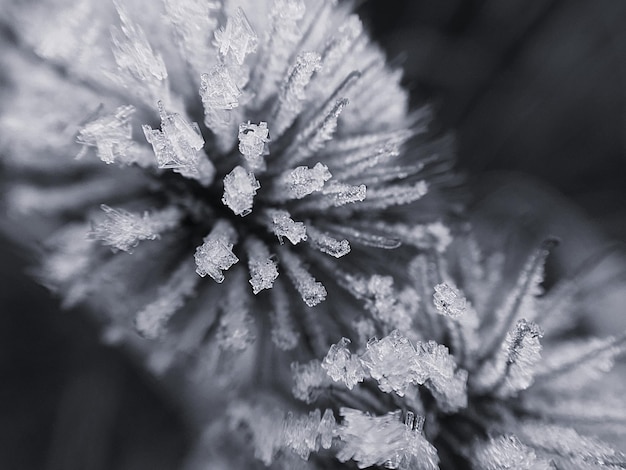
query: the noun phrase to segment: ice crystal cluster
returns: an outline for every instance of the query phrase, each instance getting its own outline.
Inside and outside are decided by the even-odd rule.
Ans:
[[[410,283],[416,291],[418,306],[410,327],[402,332],[371,314],[366,319],[375,335],[365,342],[354,328],[353,341],[345,337],[331,347],[322,359],[293,364],[293,395],[301,401],[322,407],[306,415],[271,413],[268,406],[233,405],[233,426],[250,430],[256,457],[268,464],[273,460],[280,464],[289,453],[305,458],[318,451],[316,468],[336,468],[336,462],[354,462],[360,469],[375,465],[400,469],[471,468],[478,469],[614,469],[626,466],[626,456],[598,437],[613,433],[623,439],[626,429],[626,415],[623,397],[607,377],[618,356],[626,350],[626,333],[602,339],[576,336],[572,315],[578,301],[577,279],[563,280],[544,293],[542,286],[545,257],[556,241],[549,240],[527,258],[523,266],[515,271],[501,253],[485,257],[470,238],[454,241],[447,255],[419,255],[410,264]],[[305,434],[286,431],[298,421]]]
[[[310,326],[315,321],[293,318],[324,302],[328,295],[327,259],[344,265],[347,272],[360,271],[355,259],[403,244],[416,247],[446,246],[450,232],[440,221],[445,215],[433,194],[449,180],[445,142],[426,139],[427,110],[407,111],[407,93],[399,86],[400,72],[389,68],[381,51],[372,45],[350,3],[327,0],[235,0],[89,1],[46,0],[9,6],[7,15],[20,47],[2,60],[14,85],[4,98],[0,120],[7,169],[15,176],[5,195],[9,210],[16,215],[41,214],[61,229],[47,241],[48,256],[41,271],[44,282],[60,291],[69,306],[86,301],[107,312],[116,325],[134,325],[142,335],[153,340],[169,329],[170,350],[183,348],[185,329],[204,329],[193,338],[217,337],[227,349],[243,350],[255,337],[256,324],[270,317],[273,341],[282,349],[293,349],[301,338],[302,323]],[[212,322],[177,312],[195,310]],[[317,315],[327,314],[333,307],[319,306]],[[209,308],[197,298],[211,299]]]

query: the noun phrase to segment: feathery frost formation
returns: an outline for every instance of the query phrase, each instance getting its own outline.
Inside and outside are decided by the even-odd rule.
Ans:
[[[573,314],[577,301],[575,279],[565,279],[545,293],[542,289],[544,262],[555,241],[548,240],[530,256],[511,280],[511,268],[500,253],[484,258],[471,238],[455,240],[446,255],[424,254],[410,263],[410,278],[418,296],[418,310],[413,318],[415,327],[402,333],[371,313],[369,319],[374,337],[366,341],[354,327],[352,342],[346,337],[330,347],[324,359],[292,364],[294,397],[307,403],[325,407],[324,415],[334,424],[332,452],[324,451],[313,437],[308,451],[318,453],[316,468],[333,468],[333,459],[354,461],[360,469],[374,465],[402,469],[470,468],[481,469],[617,469],[626,466],[626,456],[597,437],[612,429],[614,439],[626,436],[626,414],[621,412],[624,402],[611,385],[609,372],[618,356],[626,350],[626,334],[603,339],[578,338],[574,330],[567,331],[567,317]],[[238,427],[245,429],[253,428],[267,439],[299,417],[274,415],[272,425],[263,424],[269,407],[261,407]],[[271,455],[280,463],[282,453],[289,453],[288,436],[276,439]]]
[[[83,235],[95,241],[90,245],[80,244],[82,264],[58,277],[55,270],[43,270],[44,281],[61,292],[69,305],[86,300],[109,312],[117,325],[135,325],[141,334],[152,339],[170,330],[168,347],[174,355],[186,329],[198,327],[191,316],[175,313],[194,308],[186,305],[205,294],[219,300],[217,322],[245,332],[264,312],[269,314],[274,342],[282,348],[294,348],[302,338],[298,329],[307,324],[306,338],[313,336],[311,321],[296,321],[291,317],[318,305],[319,316],[328,315],[332,308],[321,305],[328,296],[326,283],[335,283],[332,265],[345,256],[355,260],[372,251],[407,246],[444,249],[449,241],[449,231],[438,219],[446,216],[436,192],[452,183],[445,141],[427,141],[428,110],[407,111],[407,93],[399,86],[400,72],[389,68],[381,51],[372,45],[350,3],[327,0],[182,0],[142,1],[46,0],[32,4],[10,6],[7,13],[24,53],[9,53],[2,61],[15,83],[3,100],[1,145],[7,154],[6,167],[16,175],[7,192],[8,209],[19,215],[42,214],[55,225],[87,216]],[[51,260],[58,256],[57,245],[68,249],[77,239],[78,224],[71,232],[60,231],[49,246]],[[255,315],[230,315],[224,304],[235,295],[254,307]],[[349,259],[339,262],[352,277],[360,268]],[[207,340],[218,329],[205,322]],[[317,339],[317,345],[329,346],[327,335]],[[240,284],[227,280],[245,278]]]

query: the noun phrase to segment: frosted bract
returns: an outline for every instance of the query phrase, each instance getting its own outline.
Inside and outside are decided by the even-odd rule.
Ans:
[[[232,251],[233,246],[237,243],[237,234],[234,228],[227,222],[223,220],[219,220],[215,225],[211,232],[204,239],[204,243],[196,249],[195,260],[197,266],[196,271],[202,277],[208,275],[219,283],[224,282],[224,276],[222,271],[227,270],[232,266],[239,261]]]
[[[122,209],[115,209],[103,204],[101,208],[106,216],[93,224],[90,236],[117,250],[129,251],[143,240],[156,240],[163,231],[176,227],[181,217],[180,211],[174,208],[167,209],[151,213],[146,212],[141,215],[135,214]]]
[[[168,281],[159,290],[155,300],[138,312],[135,319],[135,324],[138,332],[148,339],[154,339],[160,336],[164,333],[165,325],[171,316],[183,305],[187,298],[191,297],[195,292],[199,279],[193,269],[193,264],[186,260],[174,273]]]
[[[458,290],[444,283],[435,286],[434,303],[437,310],[440,314],[448,316],[452,318],[457,318],[465,312],[466,306],[466,300]]]
[[[123,86],[137,93],[138,97],[143,100],[145,104],[151,105],[158,100],[164,100],[169,103],[169,86],[167,81],[168,75],[163,59],[160,54],[154,52],[143,30],[132,21],[120,2],[114,2],[120,18],[121,24],[120,28],[113,27],[111,31],[112,41],[112,49],[118,69],[119,74],[111,75],[112,79],[116,80]]]
[[[328,373],[320,361],[314,360],[304,364],[292,363],[291,367],[294,384],[293,383],[292,393],[298,399],[310,403],[317,399],[322,390],[330,385],[331,381]],[[328,367],[334,367],[329,364]]]
[[[215,32],[215,42],[222,56],[231,55],[239,65],[243,64],[246,56],[251,53],[255,52],[258,44],[258,39],[256,34],[252,28],[244,12],[241,8],[237,8],[235,15],[229,17],[225,28],[221,28]]]
[[[243,217],[252,212],[253,201],[257,191],[260,187],[260,183],[255,178],[253,174],[241,166],[237,166],[228,174],[224,178],[224,193],[221,201],[232,210],[235,214]]]
[[[323,284],[317,281],[304,266],[300,258],[296,255],[287,250],[282,250],[280,256],[285,269],[294,286],[301,296],[307,306],[312,307],[318,304],[326,299],[327,292]]]

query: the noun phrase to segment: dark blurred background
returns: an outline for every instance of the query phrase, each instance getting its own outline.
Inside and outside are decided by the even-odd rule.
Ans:
[[[476,198],[475,207],[493,207],[500,197],[528,202],[546,224],[561,217],[568,218],[565,230],[576,223],[587,224],[577,232],[592,233],[595,240],[626,240],[626,5],[623,0],[405,0],[387,1],[369,0],[359,5],[359,12],[377,40],[406,71],[405,78],[415,104],[431,102],[435,110],[434,132],[456,131],[459,166],[466,171]],[[52,295],[31,281],[26,271],[34,260],[5,242],[1,251],[0,291],[0,469],[103,470],[176,469],[190,442],[183,424],[151,379],[114,349],[99,345],[97,327],[79,311],[60,311]]]

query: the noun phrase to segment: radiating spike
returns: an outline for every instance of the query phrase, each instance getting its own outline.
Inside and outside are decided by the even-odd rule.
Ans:
[[[140,241],[158,239],[163,232],[176,227],[179,223],[182,217],[181,211],[174,207],[167,207],[161,211],[146,212],[141,214],[132,213],[122,209],[115,209],[103,204],[100,208],[105,212],[106,217],[94,222],[89,236],[93,239],[99,240],[104,244],[110,246],[115,250],[130,252]]]
[[[277,179],[275,187],[269,196],[273,201],[284,202],[295,199],[301,199],[315,192],[321,191],[326,183],[332,176],[326,165],[318,162],[312,169],[305,166],[300,166],[294,169],[284,171]]]
[[[306,223],[309,244],[319,251],[330,255],[336,258],[342,257],[349,253],[351,249],[348,240],[345,239],[341,240],[336,239],[327,233],[318,230],[310,224]]]
[[[324,286],[314,278],[304,266],[302,260],[296,255],[286,249],[282,249],[279,256],[280,260],[286,271],[288,276],[302,297],[307,306],[312,307],[322,302],[327,297],[327,292]]]
[[[268,144],[269,140],[269,130],[266,122],[261,121],[258,125],[248,122],[239,125],[239,130],[238,134],[239,142],[239,151],[245,158],[247,167],[254,172],[263,172],[266,168],[265,158],[269,153]]]
[[[300,339],[300,335],[296,330],[291,316],[289,299],[282,283],[280,282],[274,284],[270,292],[272,311],[270,317],[272,325],[272,330],[271,334],[272,340],[277,347],[283,350],[290,350],[296,347]]]
[[[121,23],[120,28],[115,27],[111,28],[112,44],[112,49],[118,68],[117,74],[108,73],[112,80],[136,93],[143,102],[149,106],[159,100],[163,100],[166,104],[170,106],[168,76],[165,64],[160,54],[154,52],[143,30],[137,25],[133,23],[125,9],[119,0],[114,0],[114,4],[120,18]]]
[[[155,339],[161,336],[164,332],[166,323],[185,303],[185,301],[195,293],[199,279],[194,271],[193,264],[186,259],[174,272],[170,277],[165,284],[160,287],[155,300],[138,312],[135,319],[135,325],[139,333],[143,336],[149,339]]]
[[[228,55],[232,56],[239,65],[242,65],[247,55],[255,52],[258,44],[258,38],[250,24],[242,8],[238,7],[234,16],[229,16],[225,27],[215,32],[215,42],[221,55],[225,57]]]
[[[311,80],[312,75],[320,68],[320,57],[318,53],[312,52],[305,52],[297,56],[296,61],[289,71],[285,80],[280,89],[278,97],[276,110],[274,111],[273,126],[275,137],[280,137],[302,111],[306,97],[305,90]]]

